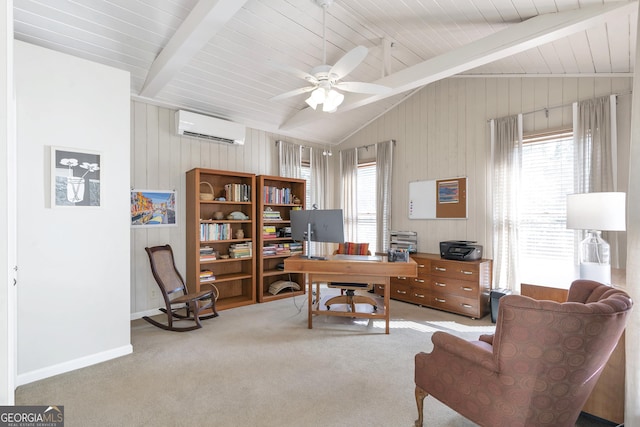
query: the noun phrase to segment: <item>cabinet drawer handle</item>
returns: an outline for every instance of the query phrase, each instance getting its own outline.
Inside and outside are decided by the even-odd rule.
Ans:
[[[407,292],[406,291],[398,290],[395,292],[398,294],[405,295]]]
[[[439,271],[443,271],[443,272],[447,270],[446,268],[440,267],[434,267],[435,270]]]
[[[435,298],[435,301],[438,302],[442,303],[446,303],[446,300],[445,299]]]
[[[447,285],[445,283],[435,282],[434,284],[439,287],[446,287]]]
[[[415,282],[421,283],[423,283],[426,281],[423,279],[415,279],[414,278]]]
[[[462,307],[467,308],[473,308],[473,306],[468,304],[462,304],[461,303]]]
[[[405,280],[408,279],[404,276],[398,276],[397,279],[401,280]]]
[[[423,264],[418,264],[417,267],[419,268],[423,268],[426,266]]]
[[[460,272],[466,275],[473,275],[473,272],[471,271],[460,270],[462,271]]]
[[[473,288],[469,287],[462,287],[462,290],[467,291],[473,291]]]
[[[414,293],[414,296],[418,298],[423,298],[424,300],[425,296],[422,294],[420,294]]]

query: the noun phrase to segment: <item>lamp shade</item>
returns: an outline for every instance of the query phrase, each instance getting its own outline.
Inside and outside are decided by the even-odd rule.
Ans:
[[[572,229],[610,231],[622,231],[626,229],[625,217],[626,211],[626,193],[620,192],[596,192],[592,193],[571,194],[567,196],[567,228]]]

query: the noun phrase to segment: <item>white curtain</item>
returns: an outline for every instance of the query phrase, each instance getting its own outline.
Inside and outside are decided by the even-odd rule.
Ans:
[[[576,179],[575,188],[577,193],[596,192],[608,192],[617,190],[615,179],[617,175],[617,147],[616,112],[616,97],[613,95],[574,103],[574,143]],[[610,244],[611,254],[611,264],[613,268],[620,268],[619,245],[618,233],[614,232],[602,232],[603,238]],[[576,239],[582,241],[583,234]]]
[[[283,141],[278,141],[279,155],[279,173],[281,177],[301,178],[302,147],[301,145],[290,143]]]
[[[317,149],[310,149],[311,172],[310,187],[311,191],[310,200],[311,206],[307,206],[307,209],[326,209],[328,204],[327,197],[327,190],[329,185],[328,178],[328,157],[323,154],[323,150]],[[315,254],[330,254],[332,250],[329,243],[312,242],[311,252]]]
[[[393,153],[394,140],[376,144],[376,205],[376,216],[377,220],[376,231],[376,247],[379,251],[386,252],[389,246],[389,232],[391,224],[391,209],[392,175]]]
[[[493,239],[494,281],[497,287],[519,291],[520,285],[518,278],[518,215],[520,176],[522,161],[522,115],[520,115],[491,120],[491,136],[493,163]]]
[[[345,241],[354,242],[358,242],[357,229],[357,181],[358,161],[357,148],[340,151],[340,174],[341,178],[340,183],[342,197],[341,200],[341,207],[343,210],[345,229]]]

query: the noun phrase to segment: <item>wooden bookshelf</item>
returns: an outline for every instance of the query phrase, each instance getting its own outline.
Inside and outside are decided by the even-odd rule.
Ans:
[[[302,242],[294,242],[289,234],[285,234],[285,228],[290,226],[290,211],[294,209],[304,209],[306,183],[304,179],[287,178],[278,176],[258,175],[257,180],[257,191],[258,195],[256,215],[257,223],[256,233],[257,241],[256,253],[257,263],[257,297],[259,302],[265,302],[305,294],[304,274],[298,273],[286,273],[277,267],[287,258],[293,254],[304,252],[304,246]],[[300,286],[300,290],[285,289],[275,295],[269,292],[270,284],[280,280],[289,280],[295,282]],[[293,247],[294,252],[287,251],[287,247]]]
[[[255,219],[256,179],[255,174],[197,168],[186,172],[186,253],[187,271],[186,280],[189,291],[194,292],[215,287],[218,291],[217,309],[222,310],[256,303],[255,270],[255,256],[256,244],[255,237],[256,223]],[[202,277],[203,271],[209,271],[214,277]],[[208,247],[213,254],[200,256]],[[230,217],[231,213],[236,213],[234,218]],[[240,229],[243,235],[237,235]]]

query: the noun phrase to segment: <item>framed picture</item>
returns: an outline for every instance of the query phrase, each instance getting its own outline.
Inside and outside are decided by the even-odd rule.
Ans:
[[[163,191],[153,190],[131,190],[131,203],[130,207],[131,227],[152,227],[177,226],[176,199],[176,192],[172,190]]]
[[[57,147],[51,147],[51,207],[99,207],[101,203],[101,157],[100,153],[81,150]]]
[[[449,181],[438,181],[438,201],[440,204],[451,203],[459,203],[459,184],[458,180],[453,180]]]

